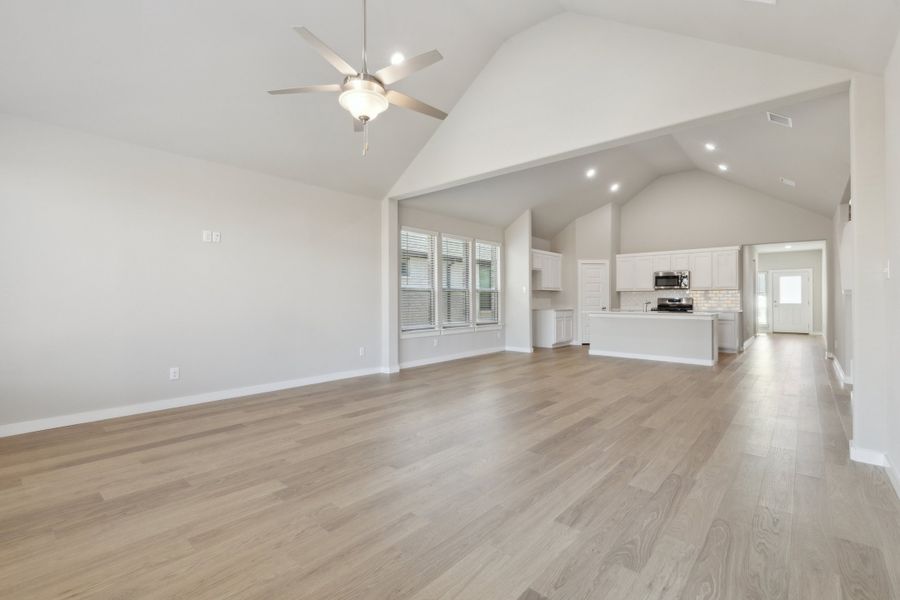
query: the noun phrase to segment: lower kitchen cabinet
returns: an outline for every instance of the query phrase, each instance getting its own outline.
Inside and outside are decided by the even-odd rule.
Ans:
[[[726,352],[738,352],[741,347],[741,332],[742,326],[741,313],[733,312],[727,312],[725,313],[717,313],[716,329],[719,350]]]
[[[533,346],[543,348],[551,348],[570,344],[574,338],[575,326],[573,309],[535,309],[533,313]]]

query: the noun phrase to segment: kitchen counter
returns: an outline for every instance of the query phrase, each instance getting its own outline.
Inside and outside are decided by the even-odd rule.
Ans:
[[[616,311],[588,313],[590,332],[590,355],[627,358],[710,366],[714,366],[718,362],[717,314],[710,312],[681,313],[630,311]]]

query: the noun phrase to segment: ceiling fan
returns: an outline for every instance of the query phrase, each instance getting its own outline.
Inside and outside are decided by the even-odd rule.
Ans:
[[[388,108],[390,104],[413,110],[438,119],[446,119],[447,113],[400,92],[387,87],[430,65],[442,60],[442,56],[436,49],[383,68],[373,73],[368,73],[367,54],[367,1],[363,0],[363,25],[362,70],[358,71],[305,27],[295,27],[294,30],[340,73],[345,76],[341,84],[324,84],[274,90],[270,90],[268,94],[279,95],[318,92],[340,93],[338,100],[341,106],[353,116],[354,132],[364,132],[363,155],[367,154],[368,146],[367,124]]]

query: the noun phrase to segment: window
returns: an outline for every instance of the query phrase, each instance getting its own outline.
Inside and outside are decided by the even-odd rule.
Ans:
[[[757,300],[756,311],[758,328],[762,331],[768,330],[768,292],[767,288],[768,280],[768,276],[767,272],[757,272],[757,285],[756,289],[757,295]]]
[[[499,245],[476,241],[475,245],[476,293],[476,324],[499,324]]]
[[[436,328],[436,295],[435,268],[436,234],[404,229],[401,232],[400,254],[401,260],[400,275],[400,321],[401,331],[412,331]]]
[[[779,304],[802,304],[802,277],[798,275],[793,276],[779,276]]]
[[[470,269],[470,240],[442,235],[441,252],[441,279],[442,291],[441,314],[442,327],[447,328],[468,326],[471,324],[470,307],[471,298],[470,293],[471,286]]]

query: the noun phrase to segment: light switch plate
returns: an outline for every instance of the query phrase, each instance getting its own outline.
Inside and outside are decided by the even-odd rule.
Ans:
[[[215,243],[219,243],[221,240],[221,233],[217,231],[213,231],[212,234],[212,242]]]
[[[202,241],[207,243],[212,241],[212,231],[208,230],[203,230],[202,233]]]

